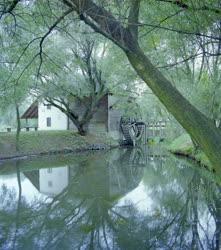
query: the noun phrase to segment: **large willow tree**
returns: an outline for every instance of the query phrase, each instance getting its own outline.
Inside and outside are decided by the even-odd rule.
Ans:
[[[44,44],[48,36],[53,35],[53,30],[57,28],[65,19],[71,23],[77,18],[89,26],[96,32],[102,35],[116,44],[124,52],[133,68],[141,78],[183,127],[207,155],[214,167],[217,173],[221,173],[221,134],[212,121],[193,106],[153,64],[146,53],[149,48],[144,48],[144,43],[142,37],[147,36],[151,31],[151,29],[166,30],[186,35],[202,37],[202,41],[208,38],[213,40],[214,44],[220,44],[221,37],[216,35],[216,23],[220,22],[221,14],[218,1],[214,0],[206,1],[176,0],[152,0],[148,1],[144,0],[75,0],[23,1],[15,0],[2,3],[2,17],[10,15],[14,18],[21,17],[21,11],[28,7],[33,16],[39,19],[39,15],[36,15],[40,5],[47,5],[50,12],[50,17],[42,15],[42,21],[37,24],[45,27],[45,33],[34,38],[31,43],[38,42],[38,46],[39,50],[35,58],[39,58],[38,74],[40,72],[43,61]],[[169,15],[160,18],[158,11],[162,15],[164,8]],[[168,24],[168,20],[175,16],[175,22]],[[155,23],[150,16],[151,11],[156,17]]]

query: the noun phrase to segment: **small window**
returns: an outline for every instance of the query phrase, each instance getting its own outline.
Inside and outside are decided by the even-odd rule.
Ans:
[[[47,117],[46,120],[47,127],[51,127],[51,117]]]
[[[52,181],[48,181],[48,187],[52,187],[53,185]]]
[[[47,110],[51,110],[51,105],[49,103],[47,106]]]

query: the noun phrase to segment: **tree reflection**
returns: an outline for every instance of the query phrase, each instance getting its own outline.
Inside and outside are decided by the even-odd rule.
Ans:
[[[0,248],[7,249],[120,249],[219,249],[220,245],[221,217],[221,188],[210,178],[206,177],[193,168],[186,166],[186,162],[169,157],[160,159],[159,153],[156,162],[141,149],[124,149],[103,154],[93,155],[87,160],[75,165],[69,165],[69,185],[54,197],[27,202],[22,195],[22,186],[19,166],[17,166],[18,193],[2,185],[0,196],[1,211],[0,216],[0,229],[3,233],[0,237]],[[147,204],[148,210],[141,209],[130,199],[122,202],[122,198],[138,187],[141,182],[144,187],[152,204]]]
[[[18,190],[18,198],[17,205],[16,216],[15,227],[15,231],[13,241],[13,249],[15,249],[16,242],[17,238],[17,236],[19,228],[19,221],[21,205],[22,193],[21,177],[20,174],[19,163],[16,163],[16,172],[17,176]]]
[[[215,239],[220,239],[220,228],[217,222],[220,222],[220,217],[216,218],[217,214],[211,213],[211,204],[221,200],[213,197],[217,194],[218,187],[214,182],[202,177],[192,169],[185,169],[186,175],[183,172],[184,169],[181,165],[174,168],[171,166],[172,162],[170,161],[164,164],[164,169],[166,166],[166,171],[162,170],[162,166],[148,169],[148,184],[155,207],[145,215],[135,210],[130,208],[130,219],[133,218],[130,222],[129,227],[127,224],[121,225],[119,229],[118,240],[121,249],[137,249],[135,248],[144,249],[219,249],[220,243]],[[215,227],[213,221],[216,222]]]
[[[137,186],[142,178],[142,167],[139,171],[135,168],[131,169],[128,165],[128,161],[123,164],[119,159],[118,155],[111,161],[105,161],[105,157],[102,159],[95,159],[89,163],[87,163],[87,169],[83,168],[83,170],[79,169],[75,174],[67,189],[52,201],[57,205],[50,212],[50,216],[45,223],[43,236],[49,234],[44,232],[49,229],[50,218],[53,217],[52,223],[54,223],[54,218],[53,214],[57,213],[56,224],[62,225],[62,221],[65,222],[63,226],[59,228],[56,235],[54,235],[53,239],[47,240],[46,248],[52,248],[55,246],[60,247],[64,240],[60,240],[66,238],[65,245],[69,241],[68,245],[77,249],[81,247],[88,249],[94,249],[101,248],[110,249],[112,248],[114,231],[116,231],[115,226],[116,220],[120,220],[125,219],[122,215],[117,213],[113,208],[119,198]],[[104,161],[104,165],[100,165],[100,161]],[[78,237],[73,238],[74,234]],[[60,213],[57,211],[63,211]],[[78,204],[74,206],[73,204]]]

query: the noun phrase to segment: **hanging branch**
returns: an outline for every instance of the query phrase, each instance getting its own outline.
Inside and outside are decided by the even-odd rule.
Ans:
[[[16,8],[17,4],[22,0],[13,0],[11,4],[7,7],[3,8],[2,12],[0,16],[0,20],[4,15],[9,14],[13,15],[12,11]]]
[[[37,72],[37,76],[41,75],[40,74],[41,67],[43,62],[43,44],[45,40],[51,33],[58,24],[63,20],[64,20],[65,17],[72,12],[73,12],[73,9],[69,9],[61,15],[53,24],[44,35],[44,36],[41,37],[39,45],[39,52],[38,54],[40,58],[40,61],[39,66]]]
[[[203,6],[199,8],[195,8],[189,5],[182,0],[157,0],[155,1],[169,3],[177,6],[183,9],[197,11],[209,11],[217,14],[221,14],[221,9],[213,7],[211,7],[207,5],[203,5]]]

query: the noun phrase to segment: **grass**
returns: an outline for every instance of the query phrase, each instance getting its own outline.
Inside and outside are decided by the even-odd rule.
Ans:
[[[212,169],[211,163],[210,162],[206,155],[201,151],[199,150],[195,150],[194,146],[190,137],[188,134],[183,134],[177,138],[167,147],[169,151],[173,153],[178,155],[182,155],[190,158],[195,160],[202,165],[207,167],[210,169]]]
[[[50,152],[70,150],[74,151],[77,150],[83,150],[89,147],[93,144],[104,144],[110,146],[117,145],[116,141],[111,139],[104,133],[97,136],[91,134],[84,137],[81,136],[75,132],[71,131],[39,131],[33,132],[21,132],[20,136],[19,145],[19,152],[16,152],[15,143],[15,133],[11,132],[12,133],[0,133],[0,158],[25,155],[36,154],[41,154]]]

